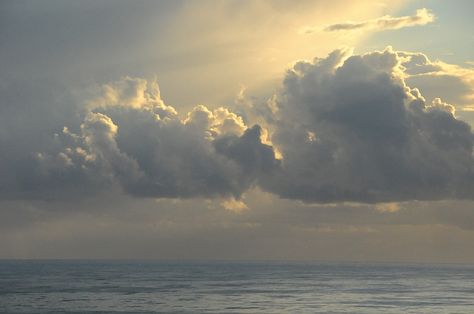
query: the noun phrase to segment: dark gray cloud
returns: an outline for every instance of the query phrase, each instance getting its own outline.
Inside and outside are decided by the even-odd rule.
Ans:
[[[335,51],[324,59],[317,59],[313,62],[298,62],[286,75],[282,89],[276,101],[278,108],[278,117],[272,141],[283,155],[282,169],[268,177],[263,187],[281,196],[311,202],[333,202],[344,201],[369,202],[434,199],[472,198],[474,186],[473,134],[469,125],[453,116],[453,107],[438,100],[428,106],[418,91],[405,85],[401,60],[397,53],[388,50],[349,57],[344,51]]]
[[[163,103],[156,83],[127,77],[119,81],[104,85],[99,95],[74,109],[70,109],[65,115],[72,115],[76,122],[60,117],[53,129],[34,127],[26,138],[15,132],[6,134],[2,149],[5,157],[2,161],[3,175],[0,185],[3,199],[68,199],[85,197],[113,189],[119,189],[136,197],[179,198],[202,197],[228,197],[239,198],[244,191],[255,184],[260,173],[267,172],[276,161],[271,147],[262,143],[260,127],[248,128],[239,116],[224,108],[218,108],[211,111],[204,106],[197,106],[185,118],[180,118],[174,108]],[[34,120],[27,111],[19,110],[12,115],[19,120]],[[44,106],[44,122],[47,126],[49,112],[56,109]],[[20,142],[20,148],[15,150],[16,142]],[[35,143],[44,136],[43,143]],[[58,123],[65,123],[60,129]],[[16,130],[23,130],[21,125]]]
[[[1,169],[0,196],[3,200],[73,200],[118,191],[137,197],[170,198],[239,198],[251,187],[258,186],[281,197],[319,203],[350,201],[369,203],[413,200],[472,199],[474,178],[473,135],[468,124],[456,118],[454,107],[437,98],[428,105],[418,90],[405,85],[407,71],[428,72],[435,66],[419,55],[400,53],[389,50],[352,56],[345,50],[336,50],[327,57],[309,62],[298,62],[285,76],[281,90],[265,104],[265,129],[258,125],[248,126],[242,117],[225,108],[210,109],[201,105],[184,115],[162,101],[157,82],[128,77],[103,85],[86,101],[80,100],[58,87],[51,96],[51,88],[37,84],[26,93],[22,93],[21,85],[4,85],[0,122]],[[258,115],[257,103],[250,105],[252,117]]]
[[[35,194],[41,194],[46,199],[58,194],[65,194],[66,188],[71,180],[63,172],[55,174],[53,170],[48,173],[52,178],[44,181],[46,163],[39,164],[39,152],[57,150],[61,149],[62,144],[58,141],[58,134],[66,125],[72,128],[78,128],[80,123],[76,108],[78,101],[62,85],[53,83],[48,80],[33,80],[29,82],[20,82],[13,79],[8,82],[0,85],[0,174],[0,199],[10,199],[27,198]],[[80,191],[83,187],[77,186],[74,194]],[[55,167],[54,162],[48,166]]]

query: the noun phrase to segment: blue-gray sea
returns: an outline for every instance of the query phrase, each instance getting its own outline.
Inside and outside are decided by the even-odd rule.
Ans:
[[[85,261],[39,260],[33,261],[5,260],[0,262],[0,313],[7,313],[320,313],[470,313],[474,313],[474,266],[462,265],[433,265],[334,263],[211,262],[104,261]]]

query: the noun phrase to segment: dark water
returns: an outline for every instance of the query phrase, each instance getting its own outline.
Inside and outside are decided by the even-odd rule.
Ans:
[[[88,261],[0,261],[0,313],[114,313],[118,312],[127,313],[418,313],[474,313],[474,267],[449,265],[434,266],[418,265],[321,264],[245,263],[214,262],[210,263]]]

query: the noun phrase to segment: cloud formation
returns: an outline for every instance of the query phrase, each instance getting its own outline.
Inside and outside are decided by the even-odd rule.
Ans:
[[[408,27],[419,26],[429,24],[435,20],[435,15],[425,8],[417,10],[415,14],[410,16],[393,17],[388,15],[375,19],[358,22],[348,22],[328,25],[324,29],[324,31],[332,32],[337,31],[369,30],[377,30],[377,31],[398,29]],[[307,32],[311,33],[312,32],[309,28]]]
[[[421,91],[426,98],[432,100],[441,96],[447,101],[456,104],[457,109],[463,111],[474,111],[474,69],[470,68],[464,68],[460,66],[447,63],[438,60],[432,61],[425,54],[418,52],[413,52],[397,51],[398,56],[404,69],[406,83],[415,86]]]
[[[241,105],[242,116],[225,107],[211,109],[201,104],[184,114],[162,101],[157,81],[127,77],[102,85],[97,94],[82,105],[59,111],[60,105],[42,107],[45,111],[34,124],[17,128],[31,131],[26,138],[23,133],[9,133],[7,127],[26,119],[28,112],[20,107],[2,106],[4,123],[0,128],[1,161],[0,197],[4,200],[64,200],[79,199],[113,191],[141,198],[226,198],[226,207],[242,209],[241,196],[254,186],[284,198],[320,203],[343,202],[386,203],[413,200],[472,199],[474,185],[473,134],[469,125],[455,117],[455,107],[439,98],[426,101],[418,89],[408,86],[406,81],[417,74],[439,71],[441,64],[430,62],[424,55],[387,50],[352,56],[349,50],[335,50],[325,58],[297,62],[286,74],[280,89],[259,110],[256,103]],[[265,116],[263,123],[249,124],[258,120],[258,116]]]
[[[374,203],[407,200],[425,200],[461,198],[472,198],[474,186],[473,136],[470,126],[453,115],[454,107],[437,99],[428,105],[417,89],[408,87],[404,80],[403,59],[390,48],[384,51],[352,56],[346,50],[336,50],[324,59],[316,59],[312,62],[299,61],[287,74],[276,102],[278,108],[275,131],[271,140],[283,156],[282,168],[265,181],[264,188],[283,197],[311,202],[327,202],[350,201]]]
[[[202,105],[197,106],[183,118],[179,117],[175,109],[161,101],[157,83],[137,78],[126,77],[121,80],[104,85],[100,95],[87,103],[79,130],[75,132],[66,127],[55,136],[56,146],[47,151],[39,151],[33,155],[32,161],[39,170],[31,173],[29,178],[39,189],[30,193],[20,193],[19,197],[43,198],[48,195],[43,187],[51,186],[51,190],[61,191],[78,187],[90,187],[91,191],[86,189],[85,194],[115,187],[136,197],[177,198],[202,197],[232,197],[238,199],[242,193],[254,184],[261,172],[271,171],[272,164],[277,164],[271,147],[262,143],[260,126],[247,127],[239,116],[224,108],[210,110]]]

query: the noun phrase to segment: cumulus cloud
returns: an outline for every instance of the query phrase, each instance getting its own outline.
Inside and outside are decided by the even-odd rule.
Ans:
[[[453,115],[453,107],[438,99],[429,105],[417,89],[408,87],[404,79],[403,59],[389,47],[386,51],[351,56],[344,50],[333,51],[327,58],[298,62],[287,74],[276,102],[278,108],[275,131],[271,139],[283,156],[281,168],[268,177],[264,184],[266,189],[283,197],[311,202],[336,202],[340,201],[373,202],[389,202],[406,200],[431,199],[472,198],[474,186],[473,136],[470,126]]]
[[[375,19],[358,22],[348,22],[328,25],[324,29],[324,31],[332,32],[333,31],[342,31],[365,30],[375,30],[377,31],[398,29],[408,27],[419,26],[429,24],[435,20],[435,15],[425,8],[417,10],[415,14],[410,16],[393,17],[388,15]],[[311,33],[313,29],[307,29],[306,33]]]
[[[439,60],[432,61],[425,54],[418,52],[413,52],[397,51],[398,56],[404,69],[406,83],[417,87],[427,99],[432,101],[436,98],[441,97],[446,101],[456,105],[457,109],[463,111],[474,111],[474,69],[470,68],[464,68],[458,65],[449,64]]]
[[[394,203],[411,200],[472,199],[474,183],[473,136],[470,126],[455,117],[456,105],[443,98],[424,99],[421,91],[407,83],[414,77],[444,71],[444,64],[431,61],[422,54],[395,51],[388,49],[355,56],[347,48],[334,51],[325,58],[297,62],[286,74],[280,90],[261,106],[242,94],[238,102],[242,115],[223,107],[211,108],[199,104],[187,113],[180,113],[162,100],[156,80],[126,77],[99,87],[99,92],[82,106],[76,105],[63,112],[59,111],[60,106],[44,107],[45,111],[34,128],[27,124],[32,132],[14,134],[7,127],[15,128],[9,119],[17,123],[27,118],[27,111],[3,105],[0,129],[1,161],[0,195],[1,199],[79,199],[113,191],[141,198],[213,198],[224,199],[223,207],[233,210],[245,209],[240,197],[248,190],[255,186],[284,198],[320,203],[345,202]],[[265,122],[255,124],[261,116]],[[45,127],[51,122],[54,127]]]
[[[125,77],[121,80],[104,85],[101,89],[101,94],[87,102],[80,126],[75,132],[65,127],[61,133],[54,136],[55,145],[47,150],[34,152],[34,170],[29,175],[29,179],[38,189],[33,193],[18,193],[17,197],[32,198],[45,198],[45,187],[50,186],[60,194],[65,190],[80,186],[85,187],[82,195],[99,192],[113,187],[137,197],[176,198],[203,197],[231,197],[238,200],[244,191],[256,183],[258,175],[277,162],[270,146],[262,143],[261,128],[257,126],[248,127],[238,115],[225,108],[209,109],[203,105],[197,106],[182,119],[174,108],[165,104],[160,98],[158,86],[155,81],[148,81],[138,78]]]

